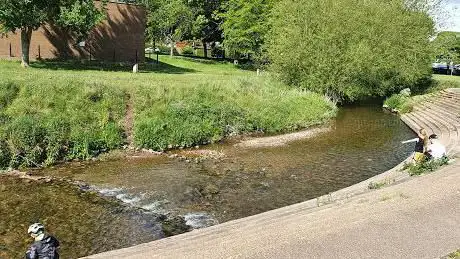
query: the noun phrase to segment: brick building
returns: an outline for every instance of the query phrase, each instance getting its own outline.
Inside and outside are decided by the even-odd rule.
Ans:
[[[144,7],[136,5],[110,1],[107,5],[107,19],[93,29],[86,40],[84,46],[79,46],[76,38],[70,34],[65,32],[54,26],[48,24],[43,26],[33,33],[30,48],[30,59],[32,60],[40,58],[45,59],[72,59],[70,58],[100,60],[114,62],[134,62],[137,58],[139,62],[144,60],[144,50],[145,46],[144,37],[146,19],[146,15]],[[10,33],[5,37],[0,37],[0,58],[5,59],[21,59],[21,41],[20,30],[14,34]]]

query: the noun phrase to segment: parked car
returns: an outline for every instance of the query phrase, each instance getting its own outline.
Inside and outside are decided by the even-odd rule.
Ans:
[[[433,73],[444,74],[450,73],[450,71],[447,63],[445,62],[434,62],[436,63],[432,63],[432,69]]]
[[[150,54],[155,53],[155,49],[153,47],[149,47],[145,49],[145,53]]]

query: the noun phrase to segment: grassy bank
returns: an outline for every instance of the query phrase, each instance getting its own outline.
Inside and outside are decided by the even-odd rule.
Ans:
[[[402,94],[396,94],[392,96],[385,100],[384,106],[390,109],[397,111],[401,113],[407,113],[412,111],[414,104],[418,103],[422,100],[429,97],[433,93],[449,88],[460,88],[460,77],[458,76],[437,75],[433,75],[433,82],[432,86],[423,93],[422,94],[409,97]]]
[[[61,160],[87,159],[105,151],[119,148],[127,142],[125,127],[131,127],[135,146],[158,150],[206,143],[219,140],[230,135],[259,131],[271,133],[294,130],[323,122],[335,115],[336,108],[321,96],[289,88],[266,76],[258,77],[252,72],[240,70],[227,63],[205,63],[182,59],[173,59],[161,55],[161,65],[145,65],[141,67],[142,73],[132,74],[129,67],[115,65],[56,63],[33,63],[30,69],[22,70],[16,62],[0,61],[0,153],[0,167],[49,165]],[[127,107],[133,108],[131,125],[126,125]]]

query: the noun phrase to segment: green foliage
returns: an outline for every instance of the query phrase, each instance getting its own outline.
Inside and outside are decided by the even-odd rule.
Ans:
[[[161,0],[149,5],[149,10],[147,20],[147,28],[146,30],[148,38],[152,40],[164,40],[172,45],[177,41],[182,39],[184,35],[190,33],[193,19],[193,13],[182,0]]]
[[[188,7],[192,10],[194,19],[192,23],[192,27],[191,36],[194,38],[200,39],[206,42],[210,42],[217,41],[221,42],[222,38],[222,31],[220,27],[222,23],[222,17],[216,14],[224,12],[225,4],[228,0],[188,0],[187,3]]]
[[[224,34],[224,42],[225,48],[229,51],[231,55],[236,54],[250,54],[261,55],[262,51],[262,46],[265,40],[266,35],[269,29],[269,24],[268,19],[274,1],[270,0],[229,0],[226,12],[222,14],[224,21],[222,27]]]
[[[335,107],[329,103],[321,96],[292,89],[276,83],[254,78],[245,78],[226,84],[212,83],[208,82],[184,89],[179,92],[168,91],[154,98],[158,101],[148,101],[151,90],[147,88],[138,93],[144,100],[145,105],[136,107],[137,115],[135,126],[135,141],[137,145],[158,150],[176,147],[188,147],[199,144],[218,141],[227,136],[253,131],[272,133],[293,130],[306,127],[323,122],[335,115]]]
[[[8,82],[0,82],[0,89],[2,89],[0,92],[0,112],[13,102],[13,101],[16,97],[20,89],[18,88],[20,87],[15,84],[7,81]]]
[[[452,259],[459,259],[460,257],[460,249],[457,249],[457,251],[450,253],[447,257],[447,258]]]
[[[57,23],[61,26],[70,30],[76,33],[79,38],[84,38],[89,31],[97,24],[105,19],[105,15],[100,9],[96,8],[92,0],[86,0],[84,1],[76,1],[70,5],[66,6],[60,6],[60,11],[59,15],[57,19]]]
[[[421,162],[407,165],[404,169],[407,169],[410,175],[412,176],[419,175],[435,171],[436,170],[442,166],[447,165],[449,161],[449,157],[444,157],[440,159],[430,160],[426,160],[426,159]]]
[[[380,1],[376,0],[363,1],[349,0],[326,1],[292,0],[283,0],[276,3],[272,14],[268,45],[268,53],[272,64],[271,69],[278,74],[281,80],[291,85],[325,94],[335,99],[355,100],[369,96],[383,96],[417,84],[430,75],[431,51],[429,39],[433,34],[433,22],[426,12],[406,7],[403,0]]]
[[[386,185],[386,183],[384,182],[370,182],[368,186],[368,188],[372,190],[379,189]]]
[[[119,89],[112,89],[102,84],[84,83],[78,80],[61,80],[55,79],[50,81],[46,75],[45,78],[34,78],[34,80],[21,82],[21,92],[16,85],[0,79],[0,85],[11,86],[0,89],[0,96],[15,96],[15,98],[6,98],[9,102],[5,109],[0,109],[0,114],[5,115],[4,124],[0,124],[0,143],[8,143],[7,147],[3,146],[0,152],[5,159],[11,160],[10,165],[14,167],[23,166],[33,166],[50,165],[65,159],[86,159],[104,151],[117,148],[123,144],[123,134],[119,123],[124,115],[124,92]]]
[[[0,140],[0,170],[5,169],[8,167],[11,159],[11,153],[8,147],[6,142],[4,140]]]
[[[182,54],[185,55],[194,55],[194,49],[190,46],[185,46],[182,50]]]
[[[384,105],[384,106],[396,111],[400,113],[407,113],[412,111],[413,107],[413,105],[411,101],[411,98],[405,95],[401,94],[395,94],[385,100]]]
[[[432,42],[432,44],[435,49],[435,54],[438,61],[447,62],[453,61],[455,64],[460,63],[460,33],[456,32],[440,32],[437,36]]]
[[[125,144],[126,138],[123,128],[126,112],[127,92],[131,96],[134,114],[134,141],[137,146],[160,150],[175,146],[190,146],[219,140],[227,136],[254,131],[271,133],[298,129],[321,123],[335,115],[336,107],[325,100],[323,96],[291,88],[268,77],[259,77],[253,72],[238,70],[232,63],[222,62],[204,63],[193,61],[189,57],[173,58],[160,55],[161,66],[153,65],[147,73],[105,72],[92,66],[78,66],[71,70],[72,64],[33,63],[31,68],[26,71],[18,69],[15,62],[0,61],[0,96],[7,96],[7,105],[0,108],[0,145],[0,159],[13,166],[42,166],[73,159],[87,159],[109,150],[116,149]],[[47,66],[70,69],[46,69]]]
[[[76,1],[66,0],[2,0],[0,3],[0,18],[1,30],[4,32],[16,32],[16,30],[21,30],[21,37],[22,49],[27,51],[22,55],[23,59],[23,65],[28,67],[29,59],[29,50],[32,31],[36,30],[46,23],[53,23],[60,25],[73,31],[80,35],[84,35],[98,23],[103,19],[103,12],[96,8],[93,0],[80,0]],[[107,1],[101,1],[104,3]]]

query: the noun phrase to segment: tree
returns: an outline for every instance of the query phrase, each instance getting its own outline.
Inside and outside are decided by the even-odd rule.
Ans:
[[[225,47],[230,53],[238,55],[241,54],[251,54],[260,55],[262,51],[262,47],[265,41],[266,35],[269,29],[269,17],[271,9],[273,5],[274,0],[229,0],[226,12],[222,14],[224,21],[222,27],[224,34],[224,43]]]
[[[104,15],[102,10],[97,9],[92,0],[80,0],[76,1],[68,0],[2,0],[0,3],[0,23],[4,32],[15,32],[20,29],[21,37],[22,59],[22,66],[26,68],[29,64],[29,52],[32,32],[36,30],[41,26],[47,23],[53,23],[77,32],[81,35],[87,32],[103,19]]]
[[[222,16],[218,13],[222,13],[226,10],[223,9],[228,1],[226,0],[189,0],[187,4],[192,11],[194,19],[193,19],[191,31],[191,38],[201,39],[204,49],[204,56],[207,57],[207,43],[211,42],[222,41],[222,31],[221,27],[223,22]]]
[[[162,0],[148,6],[147,31],[148,38],[152,39],[165,40],[170,46],[170,55],[173,56],[174,52],[174,46],[175,42],[182,39],[184,35],[185,35],[191,31],[191,26],[193,18],[192,12],[182,0]]]
[[[439,33],[432,43],[435,50],[435,54],[437,58],[442,59],[445,61],[452,61],[455,63],[460,63],[460,33],[454,32],[446,32],[448,31]]]
[[[272,27],[267,45],[272,71],[279,76],[281,80],[291,85],[329,95],[335,99],[352,101],[370,96],[383,96],[406,87],[415,87],[431,76],[431,59],[432,51],[429,40],[434,34],[434,23],[425,9],[426,5],[419,6],[412,1],[409,7],[406,0],[369,0],[365,1],[355,0],[316,1],[306,0],[284,0],[276,4],[273,10],[271,22]]]

